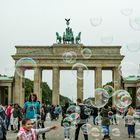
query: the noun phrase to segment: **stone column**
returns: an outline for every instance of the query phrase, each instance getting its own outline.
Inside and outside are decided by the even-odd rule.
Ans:
[[[115,91],[120,89],[121,85],[121,77],[119,73],[118,67],[114,67],[112,70],[112,75],[113,79],[114,89]],[[112,104],[114,105],[115,96],[112,96]]]
[[[14,97],[14,103],[17,103],[21,106],[23,106],[24,102],[24,97],[25,99],[23,91],[23,86],[22,79],[23,81],[24,72],[21,71],[20,74],[22,75],[18,75],[16,71],[15,74],[15,84]]]
[[[53,80],[52,93],[52,104],[56,105],[59,104],[59,97],[60,83],[60,72],[59,67],[53,67]]]
[[[96,67],[95,70],[95,89],[98,88],[102,88],[102,68],[100,67]]]
[[[34,94],[38,95],[37,96],[38,101],[42,102],[42,91],[41,87],[42,77],[42,70],[41,69],[37,67],[36,69],[35,67],[34,74]]]
[[[8,86],[8,104],[12,103],[11,102],[11,96],[12,98],[11,94],[12,94],[11,90],[11,86]]]
[[[112,75],[113,73],[113,77],[114,89],[117,90],[121,88],[121,75],[119,73],[118,67],[114,67],[113,70]]]
[[[78,68],[77,71],[77,98],[80,98],[83,102],[83,68]]]

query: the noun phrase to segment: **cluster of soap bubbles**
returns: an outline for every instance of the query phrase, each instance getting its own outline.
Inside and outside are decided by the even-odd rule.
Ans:
[[[18,75],[23,78],[24,77],[24,73],[26,69],[32,69],[36,70],[37,65],[35,60],[32,59],[34,58],[25,57],[27,58],[22,58],[17,61],[15,66],[15,70]]]
[[[90,135],[94,137],[104,136],[104,133],[107,131],[106,128],[97,127],[90,125],[92,124],[86,123],[88,124],[83,124],[81,128],[82,129],[82,133],[88,135]],[[121,135],[120,129],[118,128],[113,128],[110,133],[114,136],[118,137],[119,136]]]
[[[69,51],[64,53],[63,53],[62,57],[64,62],[70,64],[76,63],[77,57],[77,53],[73,51]],[[92,52],[91,49],[87,48],[81,49],[83,48],[80,48],[81,54],[82,55],[84,59],[88,59],[92,56]]]
[[[80,111],[80,107],[78,106],[72,105],[69,107],[68,108],[66,112],[67,113],[64,119],[63,120],[63,126],[66,128],[76,128],[77,123],[80,121],[79,118]]]
[[[81,71],[87,70],[88,72],[88,68],[86,64],[85,66],[85,64],[80,62],[76,62],[77,60],[77,53],[73,51],[70,51],[63,53],[62,57],[64,62],[68,64],[72,64],[72,74],[77,78],[81,80],[81,78],[82,80],[84,75],[83,74],[81,75],[76,75],[78,74],[73,71],[74,70],[83,70]],[[88,59],[92,56],[92,52],[91,49],[87,48],[82,48],[84,49],[80,48],[81,55],[82,55],[84,59]],[[87,72],[86,74],[88,74]]]
[[[132,101],[132,98],[130,94],[125,90],[120,90],[114,91],[114,88],[112,86],[108,85],[104,86],[104,88],[99,88],[95,89],[95,94],[94,94],[95,96],[96,97],[92,98],[85,99],[84,104],[88,106],[92,106],[92,107],[100,109],[101,108],[105,106],[109,101],[109,99],[113,100],[114,105],[115,105],[118,112],[118,113],[122,114],[124,114],[129,105],[131,105]],[[139,96],[140,98],[140,90],[138,90],[137,93],[138,99],[140,99]],[[97,120],[101,120],[100,116],[97,116]],[[117,117],[119,117],[119,114],[118,115]],[[100,121],[96,121],[98,122]]]

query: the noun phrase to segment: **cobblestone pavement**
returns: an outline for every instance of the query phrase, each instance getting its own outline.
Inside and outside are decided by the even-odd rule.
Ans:
[[[124,122],[121,118],[120,120],[119,118],[118,123],[119,121],[118,125],[110,125],[110,135],[112,139],[113,140],[132,140],[132,139],[134,140],[134,138],[128,138],[127,129],[128,128],[124,126]],[[60,126],[60,120],[62,119],[57,120],[59,121],[46,121],[45,125],[47,126],[55,124],[58,125],[59,128],[57,130],[53,130],[49,132],[46,133],[46,136],[47,140],[64,140],[64,128]],[[102,140],[103,134],[102,136],[101,130],[101,126],[96,126],[92,124],[92,116],[90,120],[89,119],[89,124],[93,125],[91,126],[93,127],[89,129],[91,130],[91,129],[93,130],[92,133],[89,134],[89,140]],[[7,139],[10,140],[16,140],[16,136],[17,134],[10,131],[8,131]],[[136,136],[135,140],[139,140],[140,138],[140,125],[137,125],[136,123]],[[74,140],[74,129],[72,129],[71,132],[71,140]],[[80,133],[79,140],[84,140],[82,133],[81,131]],[[42,136],[40,134],[40,140]],[[97,129],[98,131],[98,132],[96,131]]]

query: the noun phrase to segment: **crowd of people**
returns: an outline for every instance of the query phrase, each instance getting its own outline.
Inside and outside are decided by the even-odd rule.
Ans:
[[[104,135],[102,140],[111,140],[110,133],[110,125],[118,125],[117,118],[116,119],[117,110],[115,106],[114,105],[111,107],[107,104],[102,108],[99,109],[92,106],[88,106],[82,103],[81,99],[79,98],[77,99],[77,103],[73,104],[73,106],[78,106],[79,108],[79,112],[76,112],[76,110],[72,110],[68,109],[70,107],[70,103],[66,101],[65,105],[64,106],[56,105],[47,105],[42,103],[42,105],[37,99],[37,98],[36,94],[31,94],[28,101],[25,102],[23,107],[20,107],[18,103],[13,104],[9,104],[9,105],[4,107],[0,104],[0,140],[6,140],[6,134],[9,129],[15,133],[17,133],[17,140],[35,140],[39,138],[39,134],[42,134],[42,139],[46,139],[45,134],[47,132],[58,128],[58,126],[54,125],[45,127],[44,121],[45,122],[48,115],[50,115],[51,122],[52,121],[56,121],[58,120],[60,115],[62,114],[61,126],[64,127],[64,140],[70,140],[71,136],[70,130],[73,123],[74,125],[75,123],[75,140],[78,140],[80,128],[83,132],[83,126],[87,124],[90,117],[93,117],[93,125],[99,125],[98,119],[96,119],[100,116],[101,117],[101,121],[102,131]],[[131,137],[135,138],[135,115],[134,117],[135,112],[132,106],[129,106],[124,116],[123,117],[125,121],[125,123],[128,129],[128,138],[132,138]],[[85,126],[83,135],[85,140],[88,140],[88,130]],[[86,108],[90,109],[90,113],[85,113]],[[71,117],[74,116],[75,114],[75,117]]]

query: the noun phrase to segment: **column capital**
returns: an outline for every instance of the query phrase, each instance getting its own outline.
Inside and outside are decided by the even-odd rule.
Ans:
[[[59,66],[53,66],[53,69],[59,69]]]
[[[100,66],[96,66],[95,69],[102,69],[104,67]]]

